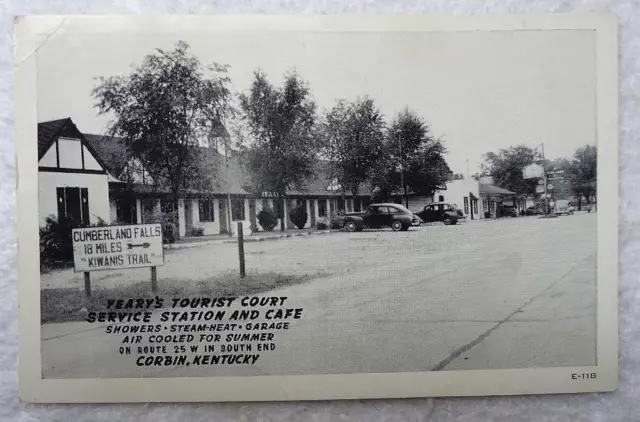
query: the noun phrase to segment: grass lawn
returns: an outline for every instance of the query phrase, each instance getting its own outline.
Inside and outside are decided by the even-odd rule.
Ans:
[[[212,279],[205,281],[191,282],[182,280],[178,282],[159,280],[157,294],[152,293],[150,281],[112,288],[92,288],[92,296],[87,298],[83,290],[65,288],[41,290],[41,323],[47,323],[77,321],[81,321],[86,318],[87,312],[96,311],[107,311],[107,299],[122,299],[153,298],[157,296],[167,298],[182,296],[223,297],[233,297],[261,293],[281,287],[302,283],[309,280],[311,276],[294,276],[275,273],[248,273],[243,279],[235,272],[220,275]]]

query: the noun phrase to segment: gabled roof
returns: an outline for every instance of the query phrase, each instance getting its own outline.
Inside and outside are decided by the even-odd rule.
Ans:
[[[67,125],[73,124],[70,118],[66,118],[38,123],[38,159],[41,159],[55,140]]]
[[[479,194],[484,196],[497,195],[515,195],[516,193],[499,187],[491,184],[484,184],[480,183],[479,186]]]
[[[105,163],[102,156],[91,145],[70,118],[64,118],[55,120],[42,122],[38,123],[38,160],[40,160],[49,149],[54,142],[60,137],[67,137],[80,139],[81,142],[94,157],[98,163],[105,171],[109,171],[108,167]]]

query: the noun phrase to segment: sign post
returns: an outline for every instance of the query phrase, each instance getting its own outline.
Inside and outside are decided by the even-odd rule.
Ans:
[[[118,225],[72,229],[74,272],[84,272],[85,292],[87,297],[91,297],[91,279],[90,272],[96,271],[151,267],[151,286],[154,294],[157,290],[157,276],[156,267],[164,264],[164,252],[162,242],[162,231],[161,224],[142,224],[138,225]]]
[[[237,223],[238,239],[239,262],[240,270],[240,277],[243,278],[245,277],[245,270],[244,237],[242,221]]]
[[[156,266],[152,266],[151,269],[151,285],[152,291],[154,294],[157,293],[157,268]]]
[[[84,273],[84,279],[85,293],[86,297],[91,297],[91,285],[90,272],[86,271]]]

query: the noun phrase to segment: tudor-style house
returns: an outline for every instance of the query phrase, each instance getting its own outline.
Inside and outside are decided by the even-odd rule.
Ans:
[[[38,124],[38,199],[40,226],[44,225],[46,217],[52,216],[57,219],[66,218],[81,224],[95,224],[101,219],[107,222],[111,220],[109,201],[109,182],[113,180],[101,158],[70,119],[66,118]]]

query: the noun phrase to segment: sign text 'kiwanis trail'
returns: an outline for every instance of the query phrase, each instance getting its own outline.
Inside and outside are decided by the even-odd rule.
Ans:
[[[164,261],[162,242],[162,230],[160,224],[143,224],[139,225],[95,227],[74,229],[72,233],[74,256],[74,268],[76,272],[85,272],[101,270],[148,267],[153,267],[163,265]]]

